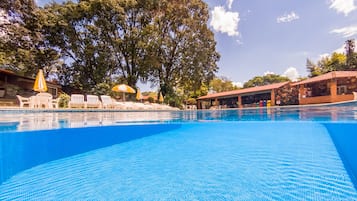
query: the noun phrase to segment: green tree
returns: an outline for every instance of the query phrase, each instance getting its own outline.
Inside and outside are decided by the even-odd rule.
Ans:
[[[261,76],[257,76],[248,81],[244,83],[243,87],[246,88],[258,86],[262,86],[270,84],[283,82],[288,81],[290,81],[290,79],[284,76],[279,75],[275,74],[266,74],[268,75]]]
[[[209,88],[216,93],[221,92],[234,90],[239,88],[238,87],[233,85],[233,82],[227,78],[223,77],[219,78],[214,78],[210,83]]]
[[[343,54],[334,52],[331,56],[321,58],[316,65],[314,64],[308,59],[307,60],[306,66],[310,74],[309,77],[312,77],[327,73],[329,72],[343,70],[348,70],[347,66],[346,65],[346,56]]]
[[[321,69],[322,68],[320,68],[309,59],[307,59],[306,63],[306,67],[309,73],[309,77],[312,77],[317,76],[322,74]]]
[[[53,48],[59,50],[61,57],[64,62],[58,70],[62,84],[87,91],[116,83],[126,83],[134,87],[139,79],[144,83],[149,81],[159,88],[166,100],[177,103],[185,99],[178,92],[196,97],[207,91],[207,86],[217,70],[217,63],[219,56],[215,49],[216,44],[212,31],[207,27],[208,15],[208,9],[207,4],[200,0],[189,1],[185,0],[176,1],[172,0],[157,1],[153,0],[81,0],[76,3],[68,1],[62,4],[52,3],[44,8],[41,16],[44,23],[43,28],[46,40]],[[106,85],[100,85],[103,81]]]
[[[355,41],[354,39],[350,39],[345,42],[346,56],[346,69],[349,70],[357,70],[357,53],[355,51]]]
[[[161,92],[166,97],[174,99],[177,94],[178,89],[182,90],[186,95],[189,92],[194,92],[193,96],[197,96],[197,92],[199,92],[203,84],[208,86],[209,82],[213,77],[218,68],[216,63],[220,57],[215,49],[216,42],[214,40],[214,36],[207,26],[208,16],[209,18],[207,4],[200,0],[187,1],[185,0],[166,0],[160,2],[159,7],[155,15],[153,27],[153,33],[150,45],[151,53],[149,61],[152,67],[150,70],[150,81],[159,86]]]
[[[334,52],[330,57],[324,57],[318,62],[318,66],[323,74],[326,73],[338,70],[345,70],[346,68],[345,64],[346,62],[346,56],[343,54]]]
[[[106,41],[101,38],[101,33],[109,31],[101,29],[98,25],[105,22],[100,14],[100,11],[104,12],[99,1],[81,1],[78,3],[67,2],[61,5],[53,3],[43,10],[44,33],[49,44],[60,51],[62,58],[65,62],[59,71],[61,75],[60,77],[62,85],[78,88],[85,91],[89,91],[100,83],[106,83],[111,81],[111,77],[117,69],[112,59],[112,52]],[[109,6],[107,10],[113,6]]]
[[[158,1],[148,1],[144,0],[128,1],[122,0],[120,1],[116,1],[123,10],[119,10],[118,14],[120,14],[122,19],[120,20],[113,21],[113,16],[109,17],[107,21],[108,24],[102,29],[108,29],[109,33],[104,33],[107,43],[112,50],[113,48],[114,61],[119,71],[120,76],[124,78],[129,85],[135,87],[139,79],[146,83],[148,76],[148,70],[150,66],[146,59],[148,59],[148,43],[150,42],[152,31],[151,27],[153,16],[158,5]],[[109,8],[107,11],[109,13],[113,11]]]
[[[354,40],[352,38],[351,40],[347,40],[345,44],[346,54],[333,52],[331,56],[321,58],[317,63],[316,66],[311,60],[307,59],[306,66],[307,69],[309,73],[309,77],[312,77],[334,71],[344,71],[353,70],[351,71],[357,70],[357,54],[354,50],[355,46]]]
[[[51,45],[60,50],[62,58],[67,61],[61,70],[63,77],[63,84],[68,83],[72,86],[87,91],[102,82],[110,84],[114,82],[120,82],[135,87],[138,80],[146,81],[148,77],[148,70],[149,66],[146,61],[147,47],[150,33],[151,35],[150,25],[153,19],[152,14],[155,9],[155,1],[151,1],[139,0],[135,1],[117,0],[82,0],[77,3],[69,2],[62,4],[53,3],[46,8],[47,15],[46,34],[47,39]]]
[[[43,39],[43,35],[41,33],[42,27],[41,22],[39,19],[39,9],[33,0],[9,0],[9,1],[0,1],[0,18],[2,18],[0,26],[0,65],[4,68],[14,71],[19,74],[23,75],[32,76],[36,73],[39,68],[43,68],[47,76],[58,63],[58,55],[56,51],[48,47]]]

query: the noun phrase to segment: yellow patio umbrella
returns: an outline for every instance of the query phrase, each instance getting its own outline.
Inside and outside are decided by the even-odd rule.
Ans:
[[[135,90],[131,87],[125,84],[121,84],[119,85],[115,85],[112,89],[112,91],[117,92],[122,92],[123,94],[123,101],[125,101],[125,93],[135,93]]]
[[[46,81],[44,77],[43,71],[44,70],[40,69],[37,74],[36,77],[35,82],[33,88],[34,91],[41,92],[46,92],[47,90],[47,86]]]
[[[160,91],[159,101],[160,103],[164,102],[164,98],[161,92]]]
[[[140,91],[140,89],[137,89],[136,99],[138,100],[142,100],[142,95]]]

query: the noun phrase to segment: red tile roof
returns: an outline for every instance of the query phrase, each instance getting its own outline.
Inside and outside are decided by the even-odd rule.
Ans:
[[[290,84],[293,86],[310,83],[316,82],[333,79],[334,78],[338,78],[353,77],[357,77],[357,71],[334,71],[322,75],[310,78],[299,82],[294,83]]]
[[[241,89],[230,91],[223,92],[211,94],[209,94],[205,96],[199,97],[198,100],[209,99],[223,97],[228,97],[233,96],[250,93],[265,91],[269,91],[270,90],[279,88],[289,83],[290,82],[284,82],[280,83],[277,83],[263,86],[259,86],[255,87]]]

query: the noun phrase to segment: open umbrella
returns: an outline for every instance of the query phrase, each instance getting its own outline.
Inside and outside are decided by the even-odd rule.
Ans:
[[[123,101],[125,101],[125,93],[135,93],[135,90],[131,87],[125,84],[121,84],[119,85],[115,85],[112,89],[112,91],[118,92],[122,92],[123,94]]]
[[[35,82],[33,88],[34,91],[41,92],[46,92],[47,90],[47,86],[46,81],[44,77],[43,71],[44,70],[40,69],[37,74],[36,77]]]
[[[136,99],[140,101],[141,99],[142,101],[142,95],[140,91],[140,89],[137,89]]]

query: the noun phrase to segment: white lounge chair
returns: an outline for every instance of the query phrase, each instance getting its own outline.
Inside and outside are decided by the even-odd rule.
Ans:
[[[101,108],[102,106],[102,102],[100,101],[98,96],[94,95],[87,95],[86,97],[87,99],[85,105],[86,103],[86,108]]]
[[[357,92],[353,92],[354,98],[354,100],[357,100]]]
[[[131,104],[128,102],[121,102],[117,101],[113,98],[109,96],[105,95],[102,95],[101,97],[103,104],[103,108],[113,108],[123,110],[128,110],[133,109]]]
[[[114,105],[115,103],[115,107],[116,109],[125,110],[129,110],[133,109],[132,106],[133,105],[131,105],[126,102],[119,102],[113,99]]]
[[[69,108],[85,108],[86,104],[85,106],[84,95],[80,94],[72,94],[70,100],[68,104]]]
[[[106,109],[111,108],[115,108],[116,104],[115,103],[111,97],[107,95],[102,95],[100,96],[102,103],[102,107]]]
[[[138,102],[133,102],[132,104],[134,108],[134,109],[139,110],[152,110],[153,108],[151,105]]]

